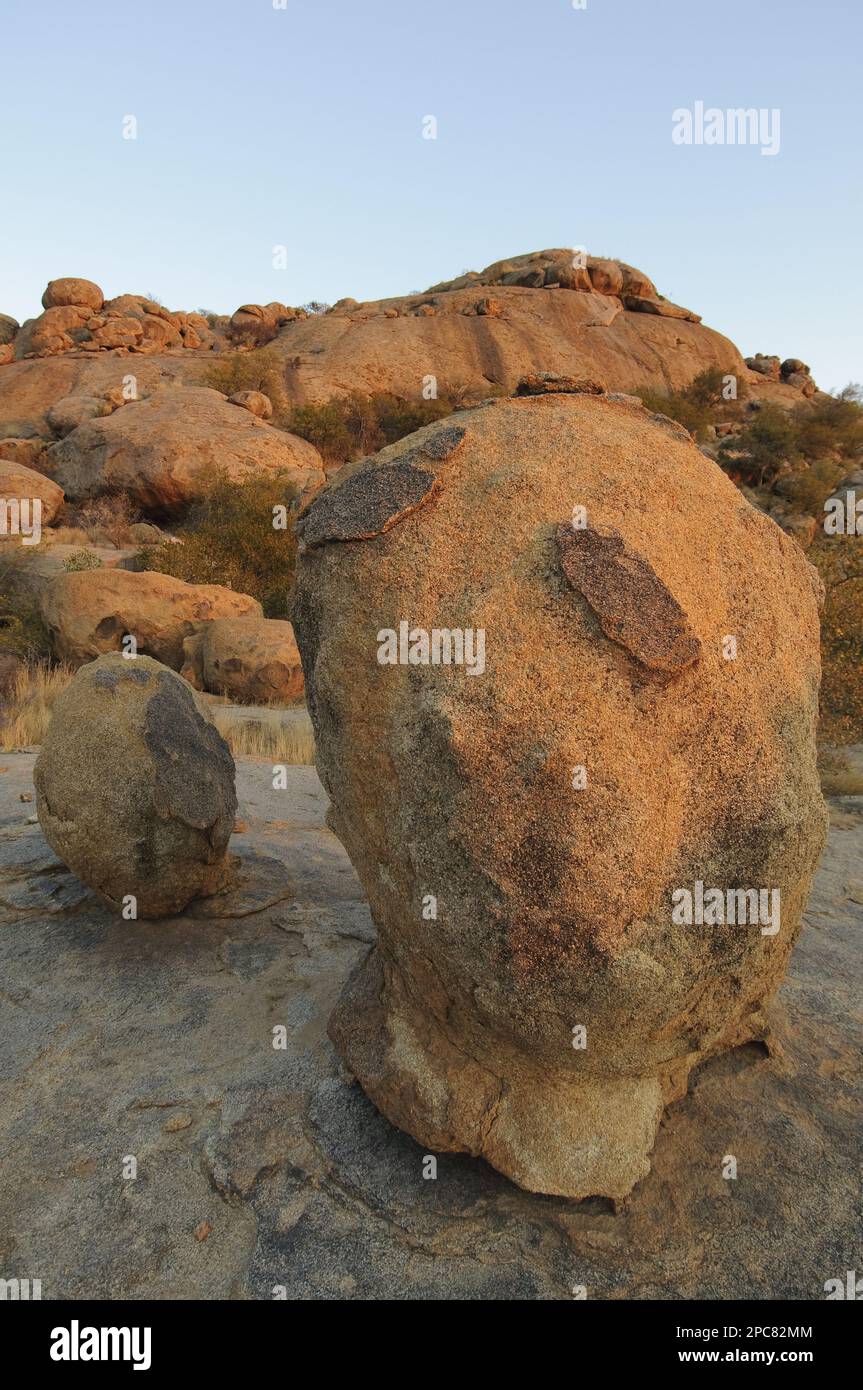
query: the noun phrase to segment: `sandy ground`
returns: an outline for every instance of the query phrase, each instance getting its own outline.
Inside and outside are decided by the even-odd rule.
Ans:
[[[831,834],[775,1017],[783,1054],[767,1058],[760,1047],[746,1047],[701,1066],[686,1098],[668,1110],[657,1140],[651,1173],[617,1214],[603,1199],[577,1203],[523,1193],[480,1161],[440,1154],[432,1179],[420,1147],[381,1118],[340,1066],[325,1034],[326,1018],[347,973],[369,948],[375,934],[360,886],[340,845],[324,826],[325,798],[313,768],[291,768],[288,790],[273,790],[270,763],[246,759],[238,765],[239,814],[247,828],[231,842],[242,863],[241,887],[176,919],[156,924],[121,922],[73,878],[50,852],[33,817],[31,753],[0,754],[0,1278],[40,1278],[44,1298],[311,1298],[565,1299],[583,1285],[589,1298],[821,1298],[825,1281],[859,1267],[860,929],[863,924],[863,796],[831,801]],[[723,1159],[737,1158],[737,1180],[722,1178]]]

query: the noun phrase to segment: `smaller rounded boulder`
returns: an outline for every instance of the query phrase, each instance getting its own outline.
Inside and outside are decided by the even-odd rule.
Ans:
[[[180,913],[193,898],[215,894],[228,880],[226,852],[237,809],[234,762],[227,745],[185,680],[153,659],[110,653],[80,669],[59,699],[34,771],[37,816],[49,845],[82,882],[119,910],[127,910],[133,897],[136,918],[157,918]]]
[[[100,287],[89,280],[73,277],[64,277],[49,282],[42,296],[42,304],[45,309],[70,306],[81,306],[97,311],[103,307],[104,297]]]

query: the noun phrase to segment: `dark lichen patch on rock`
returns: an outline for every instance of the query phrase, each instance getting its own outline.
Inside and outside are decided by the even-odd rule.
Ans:
[[[562,570],[572,586],[582,594],[598,617],[604,634],[626,648],[639,663],[652,671],[671,676],[682,671],[700,659],[702,648],[683,609],[645,558],[628,549],[621,534],[611,527],[576,529],[566,523],[557,527],[556,535]]]
[[[203,719],[189,690],[178,680],[162,677],[158,691],[148,702],[145,715],[144,738],[152,759],[160,803],[165,814],[193,828],[210,832],[218,839],[226,841],[233,825],[237,804],[234,789],[234,763],[228,746],[215,726]]]
[[[531,396],[547,394],[581,394],[602,395],[606,394],[606,386],[596,379],[575,377],[545,372],[525,375],[519,381],[515,391],[515,396]]]
[[[467,431],[461,426],[447,426],[436,433],[423,444],[423,452],[431,459],[438,462],[449,460],[463,444]]]
[[[297,525],[297,534],[306,550],[334,540],[342,542],[368,539],[383,533],[429,499],[440,487],[439,479],[430,467],[422,466],[419,450],[413,451],[390,462],[358,470],[342,483],[327,489],[316,497]]]

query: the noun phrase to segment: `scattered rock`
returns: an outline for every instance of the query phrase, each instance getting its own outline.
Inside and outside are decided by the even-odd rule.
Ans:
[[[771,356],[758,353],[753,357],[749,357],[745,359],[746,366],[757,373],[775,381],[780,381],[780,359],[776,356]]]
[[[303,692],[303,673],[292,625],[286,621],[258,618],[221,618],[202,624],[197,632],[185,640],[182,674],[195,688],[225,696],[242,703],[265,704],[272,703],[287,704],[301,697]]]
[[[236,392],[228,397],[229,403],[245,408],[256,417],[266,420],[272,419],[273,408],[269,397],[262,392],[255,390],[244,390]]]
[[[103,399],[90,396],[72,396],[61,399],[47,411],[47,422],[56,435],[64,437],[88,421],[108,413],[109,408]]]
[[[148,571],[134,572],[122,569],[97,569],[55,575],[45,586],[40,600],[43,617],[50,630],[56,657],[77,666],[107,652],[121,651],[126,635],[134,636],[138,650],[178,670],[183,662],[183,642],[201,622],[225,616],[263,618],[261,607],[257,600],[218,585],[191,585],[167,575]]]
[[[5,346],[12,343],[19,330],[20,326],[17,320],[10,316],[0,313],[0,346]]]
[[[532,396],[552,394],[585,394],[600,395],[606,392],[605,384],[590,379],[559,375],[552,373],[538,373],[524,376],[520,379],[514,394],[518,396]]]
[[[6,438],[0,440],[0,459],[18,464],[26,468],[39,472],[44,461],[45,452],[49,441],[39,438]]]
[[[226,851],[236,811],[233,759],[225,742],[187,684],[173,672],[144,656],[131,661],[112,653],[82,668],[59,698],[34,772],[38,819],[49,845],[75,875],[118,910],[128,909],[132,897],[138,919],[177,914],[195,897],[213,894],[227,879]]]
[[[303,439],[270,426],[246,410],[237,409],[218,391],[194,387],[163,388],[144,400],[129,403],[111,415],[85,423],[51,448],[53,471],[70,499],[78,502],[105,491],[123,490],[147,512],[159,517],[179,513],[204,490],[216,469],[235,481],[265,472],[288,471],[299,489],[311,481],[324,482],[322,460],[317,450]]]

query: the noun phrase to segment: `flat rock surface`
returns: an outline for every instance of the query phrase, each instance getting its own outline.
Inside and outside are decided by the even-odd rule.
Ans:
[[[346,976],[375,937],[356,876],[338,842],[324,826],[326,800],[313,768],[289,768],[288,789],[274,790],[270,763],[246,758],[238,766],[239,816],[247,828],[230,842],[240,864],[237,888],[180,917],[153,923],[124,923],[77,883],[52,854],[32,817],[32,753],[0,754],[0,1277],[41,1278],[44,1298],[301,1299],[567,1299],[582,1285],[589,1298],[823,1298],[825,1281],[859,1268],[859,935],[863,922],[863,796],[832,801],[830,836],[776,1016],[781,1053],[748,1046],[701,1065],[685,1099],[670,1108],[659,1132],[650,1175],[617,1213],[604,1199],[576,1203],[524,1193],[479,1161],[439,1154],[436,1179],[426,1178],[422,1148],[384,1121],[340,1068],[326,1034],[326,1020]],[[737,1180],[721,1176],[727,1155],[737,1158]]]

